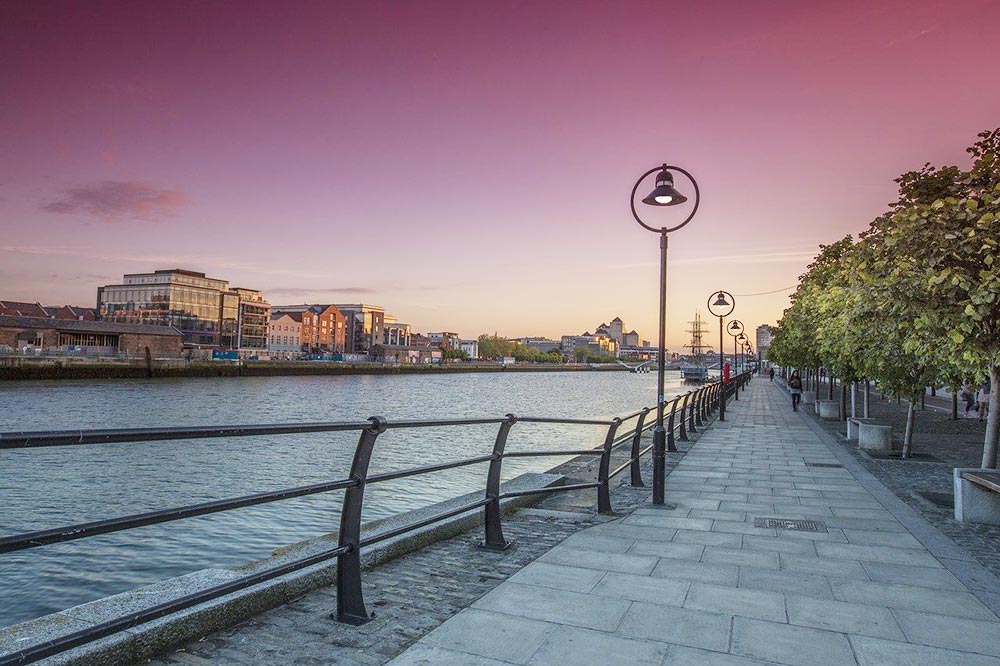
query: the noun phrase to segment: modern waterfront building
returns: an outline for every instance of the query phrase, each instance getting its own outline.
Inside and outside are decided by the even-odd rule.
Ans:
[[[230,287],[228,281],[209,277],[203,273],[180,269],[170,269],[145,273],[124,275],[122,283],[98,288],[97,305],[99,319],[110,322],[174,327],[182,332],[185,346],[224,349],[266,350],[267,344],[267,328],[270,306],[257,290]]]
[[[385,312],[383,307],[365,304],[335,304],[345,318],[345,352],[353,354],[363,354],[370,353],[375,345],[384,343],[384,336],[383,332]]]
[[[620,348],[616,341],[604,334],[593,334],[586,332],[578,336],[562,336],[561,341],[561,347],[564,354],[572,354],[578,349],[585,348],[594,353],[609,356],[617,356]]]

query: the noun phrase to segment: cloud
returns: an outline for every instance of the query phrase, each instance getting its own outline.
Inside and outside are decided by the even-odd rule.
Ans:
[[[262,290],[269,295],[285,296],[300,295],[344,294],[370,295],[378,293],[377,289],[362,287],[319,288],[310,288],[286,287],[284,288],[273,288]]]
[[[142,181],[106,181],[92,185],[66,189],[60,199],[43,205],[42,209],[49,212],[61,214],[81,214],[93,216],[106,221],[135,220],[151,222],[158,222],[164,218],[173,216],[184,201],[183,195],[178,191],[160,188]]]

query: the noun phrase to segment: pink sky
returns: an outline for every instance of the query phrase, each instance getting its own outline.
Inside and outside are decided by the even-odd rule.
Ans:
[[[657,314],[658,239],[631,221],[627,198],[636,176],[665,160],[693,171],[703,190],[702,208],[692,224],[670,237],[669,343],[682,344],[686,325],[714,288],[747,295],[792,286],[820,244],[863,229],[894,195],[893,176],[927,162],[965,163],[964,149],[980,130],[1000,124],[1000,69],[993,64],[1000,3],[993,1],[795,2],[456,2],[448,3],[210,2],[8,2],[0,8],[0,298],[91,305],[98,285],[118,281],[123,273],[180,266],[263,290],[271,302],[369,302],[383,305],[419,331],[454,330],[467,337],[494,331],[511,336],[577,334],[617,315],[653,341]],[[788,301],[784,293],[739,298],[736,314],[750,327],[777,320]],[[649,209],[654,224],[669,224],[679,211]]]

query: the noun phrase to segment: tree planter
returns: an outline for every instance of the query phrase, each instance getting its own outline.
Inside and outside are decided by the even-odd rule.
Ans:
[[[825,401],[817,401],[817,412],[820,417],[825,420],[840,420],[840,406],[838,401],[829,400]]]
[[[888,452],[892,450],[892,426],[879,425],[862,423],[859,427],[859,436],[858,443],[859,449],[869,451],[877,451]]]
[[[816,391],[805,391],[805,389],[802,393],[801,402],[807,405],[816,403]]]

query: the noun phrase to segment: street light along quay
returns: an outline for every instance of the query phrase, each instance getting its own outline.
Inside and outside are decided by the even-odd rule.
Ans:
[[[723,374],[725,357],[723,344],[724,318],[732,313],[735,308],[735,298],[728,292],[720,290],[716,293],[714,300],[711,295],[708,300],[708,310],[719,319],[719,359],[720,381],[725,381]],[[719,418],[720,421],[725,421],[725,400],[724,391],[720,391],[718,396]]]
[[[656,423],[653,433],[653,505],[664,505],[665,477],[666,433],[664,426],[665,327],[666,321],[666,291],[668,234],[687,225],[697,212],[700,202],[700,191],[694,177],[683,168],[664,164],[646,171],[636,182],[630,196],[630,208],[636,222],[645,229],[660,235],[659,327]],[[656,173],[654,190],[641,201],[645,204],[660,207],[680,205],[688,201],[687,197],[675,188],[672,171],[681,174],[689,180],[694,190],[693,208],[683,221],[672,227],[663,226],[658,228],[645,223],[637,212],[635,204],[636,194],[642,182],[652,174]]]
[[[738,336],[743,335],[744,326],[740,320],[733,320],[727,328],[730,334],[734,339],[733,370],[734,374],[738,374],[737,359],[737,342]],[[733,388],[734,400],[738,400],[739,389],[738,384],[734,384]]]

